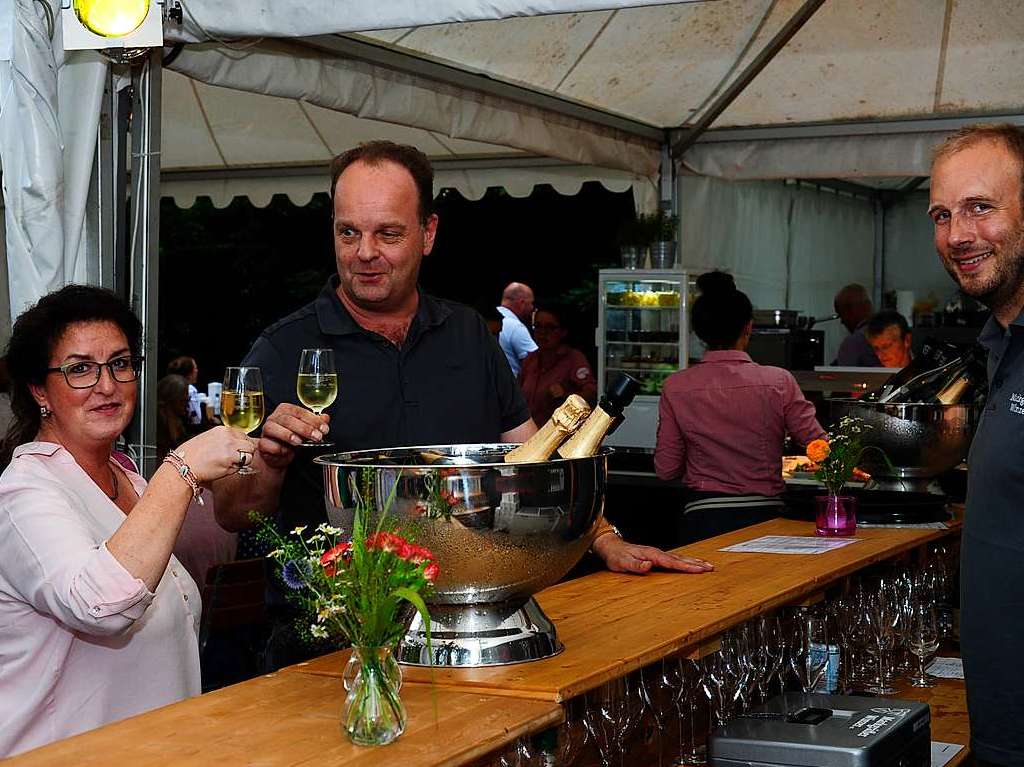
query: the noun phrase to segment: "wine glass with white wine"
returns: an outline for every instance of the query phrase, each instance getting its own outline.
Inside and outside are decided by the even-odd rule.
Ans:
[[[227,367],[221,397],[221,420],[227,426],[241,430],[248,434],[252,433],[262,423],[264,416],[264,396],[261,372],[260,367]],[[238,470],[237,474],[254,474],[257,470],[248,465],[241,465]]]
[[[338,389],[338,380],[334,362],[333,349],[305,349],[301,352],[296,385],[297,397],[303,405],[319,415],[336,400]],[[307,440],[300,444],[307,447],[314,446],[318,447],[329,446],[334,443],[326,441],[319,442]]]

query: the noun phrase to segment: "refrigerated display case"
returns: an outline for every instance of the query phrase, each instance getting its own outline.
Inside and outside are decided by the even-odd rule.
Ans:
[[[625,413],[624,422],[606,440],[607,445],[654,450],[659,398],[664,380],[673,372],[688,365],[693,344],[689,328],[688,312],[695,290],[695,279],[685,270],[615,270],[599,270],[599,312],[596,342],[598,349],[598,377],[601,390],[605,390],[620,372],[625,372],[641,381],[641,391]]]

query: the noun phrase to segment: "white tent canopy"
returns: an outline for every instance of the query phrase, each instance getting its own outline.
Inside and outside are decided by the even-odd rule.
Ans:
[[[165,20],[165,38],[191,42],[171,66],[191,80],[166,79],[168,96],[185,93],[182,118],[166,128],[162,162],[179,200],[207,191],[222,200],[241,184],[239,170],[258,199],[275,183],[301,199],[312,187],[301,187],[302,170],[323,163],[329,152],[391,124],[437,158],[471,159],[475,164],[455,168],[470,196],[502,176],[521,193],[540,177],[572,187],[590,174],[616,188],[643,178],[640,202],[648,201],[667,146],[710,109],[810,0],[739,0],[658,4],[614,0],[524,2],[451,0],[428,4],[402,0],[369,4],[275,0],[183,0],[183,23]],[[934,0],[830,0],[824,3],[680,159],[688,170],[728,178],[820,178],[924,174],[930,144],[952,124],[934,120],[974,115],[1014,116],[1021,110],[1024,25],[1016,0],[962,0],[937,6]],[[89,165],[104,65],[94,54],[62,55],[58,24],[48,62],[41,6],[31,0],[6,0],[0,7],[0,155],[3,161],[13,311],[60,283],[97,274],[88,233]],[[241,103],[245,93],[269,97],[270,111]],[[210,85],[241,92],[228,97]],[[239,107],[234,116],[220,105]]]

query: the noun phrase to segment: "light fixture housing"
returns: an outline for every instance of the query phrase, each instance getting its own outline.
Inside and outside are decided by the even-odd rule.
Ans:
[[[163,0],[61,0],[61,12],[64,50],[134,49],[163,46]]]

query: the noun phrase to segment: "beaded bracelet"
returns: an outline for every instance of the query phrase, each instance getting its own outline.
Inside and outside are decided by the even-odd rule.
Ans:
[[[191,488],[193,500],[201,506],[205,504],[201,494],[201,489],[198,481],[191,469],[185,462],[183,457],[175,451],[171,449],[164,458],[164,462],[172,465],[177,473]]]

